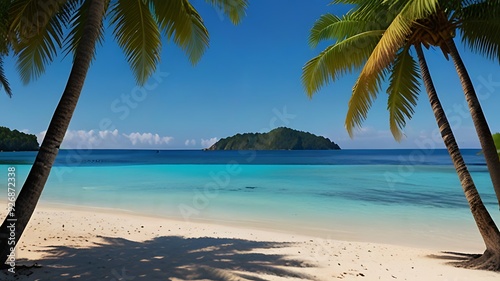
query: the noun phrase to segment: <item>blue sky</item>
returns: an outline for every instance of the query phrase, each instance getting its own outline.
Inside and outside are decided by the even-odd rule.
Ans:
[[[423,91],[414,116],[408,124],[405,139],[399,143],[393,140],[389,130],[385,91],[380,93],[362,129],[355,134],[354,139],[349,138],[343,126],[350,94],[356,75],[349,75],[324,88],[311,99],[306,96],[300,81],[302,65],[321,51],[326,45],[313,49],[308,46],[307,39],[311,26],[320,15],[328,12],[340,15],[348,11],[346,6],[328,6],[329,0],[295,0],[251,1],[247,14],[240,26],[234,26],[216,10],[203,1],[193,0],[194,4],[204,19],[210,33],[210,47],[197,65],[193,67],[180,49],[171,42],[164,41],[161,63],[157,72],[143,88],[138,87],[121,51],[111,36],[111,29],[107,28],[106,42],[98,49],[97,57],[90,70],[78,105],[62,148],[134,148],[197,149],[206,147],[218,139],[238,133],[268,131],[276,127],[285,126],[328,137],[343,148],[398,148],[443,147],[441,139],[435,136],[437,126]],[[71,66],[71,60],[60,55],[47,69],[46,73],[36,81],[25,86],[21,83],[12,58],[7,59],[5,67],[15,95],[11,98],[0,92],[0,125],[43,136],[65,85]],[[445,59],[440,51],[430,49],[426,54],[438,92],[447,111],[460,145],[464,148],[475,148],[479,146],[453,64]],[[500,131],[500,120],[497,110],[500,103],[500,65],[463,49],[457,37],[461,53],[480,98],[492,131]]]

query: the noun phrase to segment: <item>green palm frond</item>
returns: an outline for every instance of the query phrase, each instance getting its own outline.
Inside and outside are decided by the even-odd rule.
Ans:
[[[225,13],[233,23],[233,24],[237,24],[241,22],[242,18],[246,15],[246,10],[248,7],[248,0],[204,0],[208,3],[216,7]]]
[[[338,17],[332,14],[326,14],[321,16],[314,24],[310,32],[308,42],[311,47],[314,48],[323,40],[337,40],[346,37],[341,33],[342,38],[338,38],[339,33],[334,30],[336,25],[342,24],[341,18]]]
[[[352,94],[348,104],[348,110],[346,115],[345,126],[350,137],[353,137],[353,132],[355,128],[361,127],[364,120],[366,120],[368,112],[381,89],[381,85],[385,78],[388,72],[388,69],[382,69],[381,71],[369,76],[359,76],[353,88]]]
[[[465,3],[471,1],[457,0],[443,0],[441,1],[440,2],[440,6],[444,9],[450,11],[454,11],[456,12],[461,10],[465,5],[469,5],[471,3]]]
[[[5,90],[6,94],[10,97],[12,97],[12,91],[10,87],[10,85],[4,71],[3,64],[3,58],[4,57],[0,56],[0,86]]]
[[[9,46],[10,45],[8,33],[9,33],[9,17],[10,1],[4,1],[0,2],[0,55],[8,54]]]
[[[7,77],[6,77],[3,65],[3,60],[4,56],[8,55],[10,46],[9,38],[8,34],[9,26],[9,10],[11,2],[9,1],[2,1],[0,4],[0,88],[3,88],[6,93],[9,97],[12,97],[12,91],[9,84]]]
[[[412,33],[412,25],[419,19],[427,17],[438,10],[440,0],[334,0],[331,4],[350,4],[355,6],[343,19],[332,15],[324,15],[316,23],[309,37],[309,44],[314,47],[321,41],[327,39],[336,40],[336,43],[308,62],[303,69],[302,81],[309,96],[325,84],[348,72],[362,67],[361,72],[353,89],[345,122],[346,129],[352,138],[354,129],[361,126],[367,115],[386,77],[390,72],[389,102],[388,107],[391,113],[391,130],[398,141],[402,136],[401,130],[413,113],[413,109],[416,103],[419,84],[417,78],[416,63],[410,55],[407,47],[404,52],[400,51],[408,44],[408,39]],[[380,32],[373,45],[369,43],[370,47],[364,49],[368,52],[363,52],[357,55],[355,61],[342,61],[341,53],[335,50],[336,46],[362,32],[359,28]]]
[[[441,0],[440,2],[440,6],[445,9],[447,10],[451,10],[458,13],[462,12],[464,9],[473,5],[479,4],[487,2],[495,2],[496,4],[496,0],[445,0]]]
[[[17,42],[14,42],[14,50],[18,56],[17,67],[21,75],[21,79],[24,83],[28,83],[32,80],[37,78],[44,73],[46,65],[53,61],[58,49],[61,47],[63,39],[63,23],[58,15],[61,5],[60,1],[52,1],[50,6],[45,0],[20,0],[13,3],[10,9],[11,23],[11,30],[15,33]],[[46,7],[42,12],[39,7]]]
[[[58,16],[60,16],[63,22],[66,23],[67,27],[69,26],[73,18],[75,13],[77,13],[80,8],[86,3],[88,7],[89,1],[87,0],[68,0],[64,1],[61,2],[63,2],[58,13]]]
[[[157,20],[162,31],[186,52],[192,64],[197,63],[208,46],[209,40],[208,32],[201,17],[192,5],[186,0],[171,1],[159,0],[149,0],[153,8]]]
[[[361,68],[373,50],[383,33],[383,30],[372,30],[355,35],[339,42],[329,47],[314,58],[307,62],[303,68],[302,79],[303,84],[307,93],[310,97],[315,93],[323,86],[330,81],[336,80],[345,74],[350,73]]]
[[[140,0],[118,0],[111,10],[111,24],[115,26],[114,30],[114,34],[119,46],[122,48],[139,84],[143,85],[155,70],[160,58],[161,46],[161,35],[156,21],[146,1]]]
[[[355,8],[351,10],[348,14],[354,19],[361,20],[369,23],[378,27],[383,26],[387,27],[394,18],[396,16],[397,12],[401,11],[402,7],[406,1],[400,1],[394,0],[390,1],[384,0],[335,0],[330,4],[342,4],[355,5]]]
[[[314,48],[322,41],[327,40],[341,41],[347,38],[369,30],[382,29],[384,25],[382,25],[370,20],[364,20],[356,18],[353,14],[348,14],[340,18],[331,14],[324,14],[315,23],[310,32],[308,42],[310,46]]]
[[[69,32],[64,43],[65,43],[64,50],[66,56],[72,53],[74,57],[77,48],[81,40],[82,40],[84,23],[87,20],[90,1],[78,0],[69,1],[62,7],[61,16],[68,24]],[[98,44],[101,45],[104,39],[104,25],[101,25],[100,31],[98,39]],[[94,57],[95,59],[95,52]]]
[[[386,0],[385,2],[392,2],[391,6],[392,5],[396,7],[401,7],[403,8],[402,12],[404,16],[412,20],[417,19],[424,18],[432,13],[436,12],[440,4],[441,0],[414,0],[410,1],[406,0],[394,0],[390,1]]]
[[[377,95],[382,81],[391,65],[395,60],[398,52],[405,44],[407,39],[412,32],[411,27],[412,22],[417,19],[423,18],[437,10],[438,0],[412,0],[410,1],[396,0],[392,2],[393,7],[400,5],[402,9],[387,28],[385,32],[365,64],[353,89],[345,122],[346,128],[350,136],[352,136],[354,128],[361,126],[362,122],[366,119],[368,111]]]
[[[371,7],[374,8],[378,5],[382,3],[387,2],[387,0],[332,0],[329,5],[341,4],[348,5],[356,5],[356,9],[354,10],[358,10]]]
[[[359,4],[360,1],[356,0],[332,0],[329,5],[342,4]]]
[[[494,142],[496,149],[497,147],[497,152],[500,159],[500,133],[496,133],[492,135]]]
[[[400,0],[391,2],[393,6],[404,4],[401,10],[388,26],[384,35],[368,60],[360,76],[368,76],[381,71],[393,62],[398,51],[404,45],[406,40],[412,32],[411,27],[412,22],[418,19],[423,18],[436,11],[438,4],[438,0],[415,0],[405,1]]]
[[[489,59],[500,61],[500,6],[497,1],[487,1],[485,2],[468,6],[463,9],[459,15],[460,19],[459,31],[461,32],[462,41],[473,51],[483,55]]]
[[[408,48],[405,48],[398,54],[391,70],[391,75],[389,81],[389,86],[387,92],[389,96],[387,108],[389,112],[390,128],[394,138],[399,142],[402,138],[402,130],[406,124],[406,120],[411,119],[417,102],[420,84],[419,81],[419,75],[420,75],[417,63],[411,55]]]
[[[361,20],[370,21],[378,26],[385,24],[387,27],[388,23],[395,17],[391,13],[395,10],[401,10],[399,9],[390,9],[393,3],[385,0],[358,0],[351,2],[356,2],[356,8],[350,12],[354,17]]]

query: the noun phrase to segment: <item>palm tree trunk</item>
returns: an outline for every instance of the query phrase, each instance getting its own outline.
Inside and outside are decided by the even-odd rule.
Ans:
[[[77,48],[73,66],[65,89],[58,105],[55,111],[37,156],[23,187],[20,192],[15,203],[14,217],[8,214],[0,228],[0,265],[4,266],[11,252],[12,243],[9,244],[9,238],[13,236],[16,246],[34,211],[45,184],[49,176],[51,168],[57,155],[75,109],[89,68],[91,63],[103,18],[105,11],[105,0],[91,0],[88,18],[84,28],[83,37]]]
[[[456,47],[453,38],[448,38],[446,43],[450,50],[450,54],[461,82],[462,86],[469,108],[476,131],[483,151],[488,169],[500,208],[500,163],[497,151],[488,124],[484,115],[478,98],[469,75]]]
[[[470,267],[496,270],[500,270],[500,233],[492,218],[483,203],[468,170],[461,154],[450,125],[438,97],[420,44],[415,45],[423,79],[432,109],[434,113],[441,135],[452,160],[471,210],[474,219],[487,249],[481,257],[467,262],[465,266]]]

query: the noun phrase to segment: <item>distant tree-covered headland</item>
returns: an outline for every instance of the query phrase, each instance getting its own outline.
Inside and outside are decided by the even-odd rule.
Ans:
[[[0,126],[0,151],[35,151],[39,149],[39,145],[37,141],[37,137],[32,134],[28,134],[21,132],[17,130],[11,130],[8,128]]]
[[[299,131],[284,127],[279,127],[267,133],[251,133],[239,134],[226,138],[220,140],[205,150],[329,150],[340,149],[339,146],[327,138],[306,132]]]

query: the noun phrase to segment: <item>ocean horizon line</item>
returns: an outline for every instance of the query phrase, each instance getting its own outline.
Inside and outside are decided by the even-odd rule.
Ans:
[[[133,151],[205,151],[209,152],[220,151],[337,151],[341,150],[358,151],[379,151],[398,150],[402,151],[415,150],[420,150],[424,151],[433,150],[438,150],[443,151],[447,148],[434,148],[430,149],[422,148],[343,148],[339,149],[319,150],[269,150],[250,149],[246,150],[206,150],[206,148],[191,149],[175,148],[94,148],[90,149],[78,148],[62,148],[58,151],[79,151],[100,150]],[[481,150],[481,147],[468,147],[466,148],[460,148],[460,150]],[[5,151],[1,150],[0,153],[25,152],[38,152],[34,150],[28,151]]]

